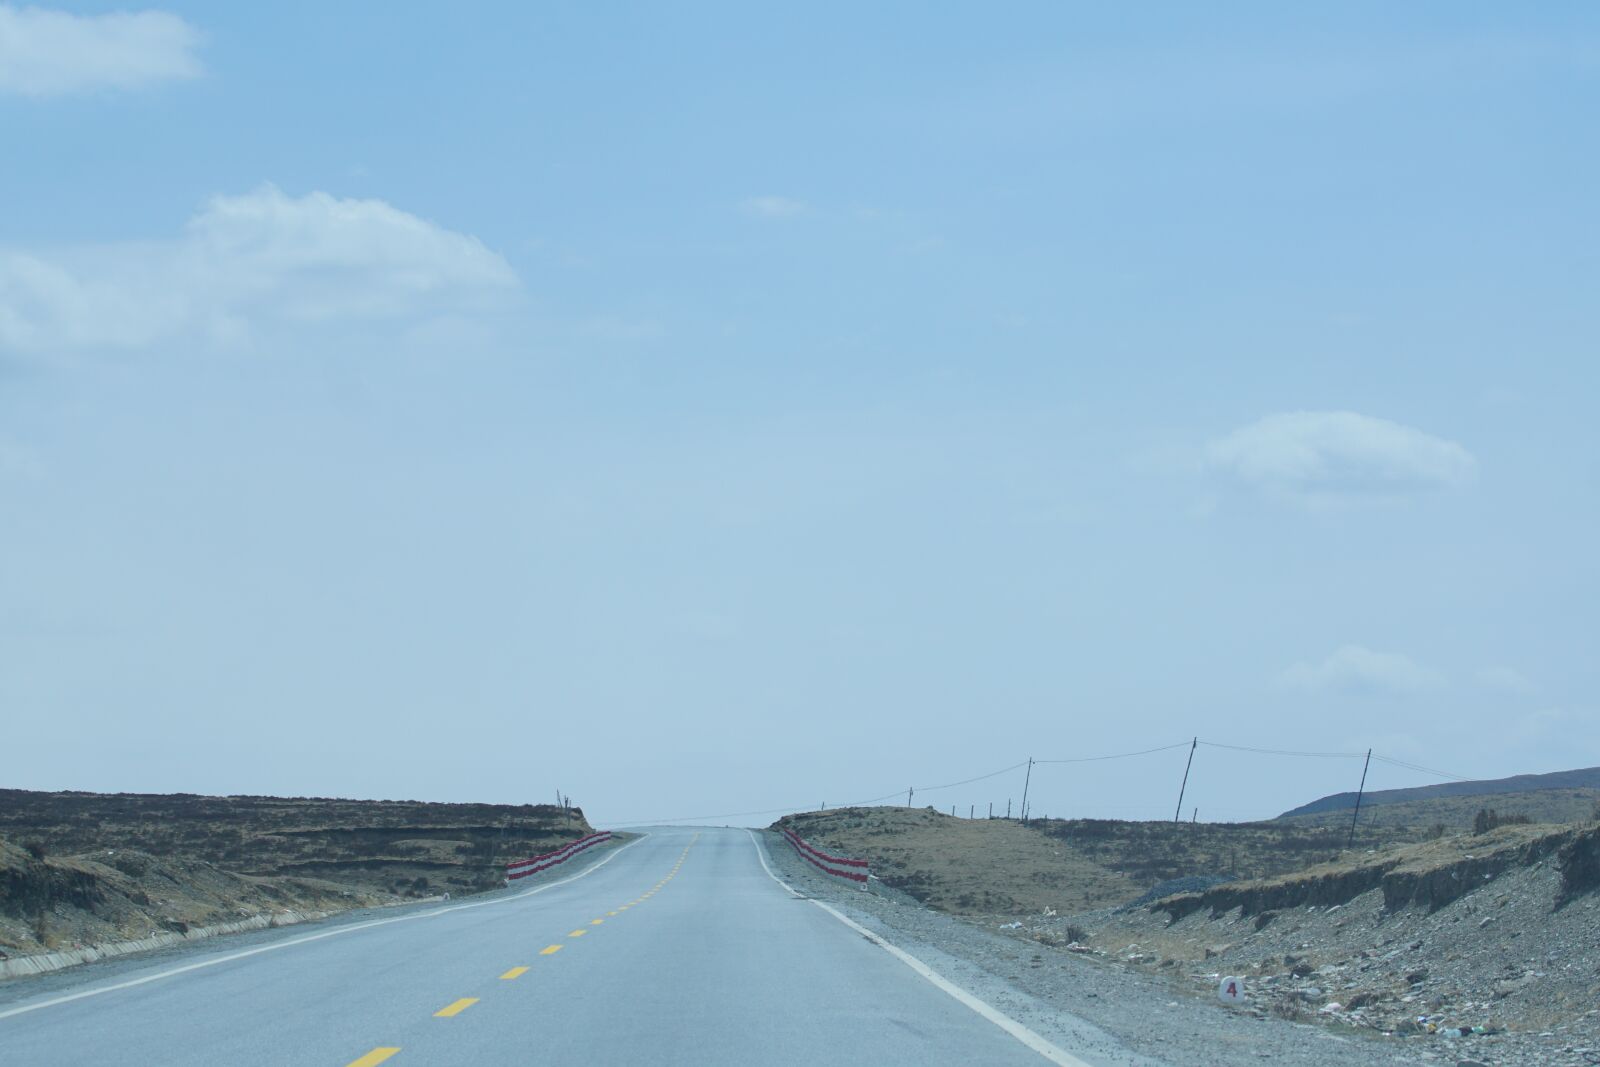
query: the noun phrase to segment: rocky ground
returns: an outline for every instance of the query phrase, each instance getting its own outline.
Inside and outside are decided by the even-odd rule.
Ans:
[[[1016,934],[1142,970],[1166,971],[1204,997],[1227,975],[1241,977],[1252,1003],[1273,1016],[1374,1033],[1487,1064],[1600,1065],[1600,878],[1600,828],[1553,831],[1547,827],[1512,827],[1477,836],[1457,838],[1356,864],[1312,869],[1300,877],[1220,886],[1141,907],[1062,917],[1029,917]]]
[[[1516,826],[1361,853],[1273,878],[1233,883],[1194,877],[1111,908],[1077,911],[1045,907],[1026,913],[938,915],[923,896],[927,887],[914,879],[905,893],[875,881],[873,895],[853,894],[785,857],[784,864],[814,890],[869,911],[890,928],[1006,982],[1020,994],[1064,1007],[1117,1035],[1131,1048],[1174,1064],[1218,1062],[1217,1048],[1286,1063],[1428,1063],[1574,1067],[1600,1062],[1600,825],[1583,827]],[[1239,1008],[1219,1004],[1215,992],[1224,977],[1241,978],[1246,1000]],[[986,871],[1001,895],[1014,880],[1034,884],[1036,872],[1011,873],[998,863]],[[1211,1059],[1177,1050],[1187,1035],[1210,1051]],[[1316,1035],[1354,1042],[1331,1053]],[[1241,1019],[1257,1020],[1262,1028],[1238,1031]],[[961,868],[978,869],[976,857],[967,856]]]

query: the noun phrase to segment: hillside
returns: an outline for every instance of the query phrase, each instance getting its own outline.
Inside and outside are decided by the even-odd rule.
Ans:
[[[1011,916],[1051,909],[1064,913],[1122,904],[1168,880],[1199,876],[1215,880],[1280,874],[1335,857],[1346,844],[1348,827],[1301,826],[1276,822],[1238,824],[1063,820],[962,819],[929,809],[871,806],[785,816],[774,826],[790,828],[820,848],[839,854],[869,859],[881,883],[948,913],[973,916]],[[1374,828],[1364,825],[1357,835],[1356,849],[1376,848],[1396,840],[1419,840],[1425,831],[1409,828]]]
[[[1478,811],[1490,808],[1500,816],[1524,817],[1535,823],[1560,825],[1590,820],[1600,808],[1600,789],[1562,788],[1509,793],[1442,796],[1396,801],[1374,807],[1362,806],[1359,822],[1380,837],[1410,837],[1419,829],[1441,828],[1445,834],[1470,830]],[[1351,809],[1328,809],[1302,814],[1280,816],[1275,822],[1303,827],[1349,828]]]
[[[454,895],[498,887],[505,860],[545,852],[592,831],[580,809],[541,805],[514,806],[309,798],[225,797],[0,790],[0,954],[40,950],[218,926],[254,917],[292,912],[298,917],[450,893]]]
[[[1360,801],[1363,809],[1452,798],[1477,797],[1504,794],[1525,794],[1558,791],[1569,795],[1574,791],[1583,791],[1600,799],[1600,767],[1538,774],[1518,775],[1500,779],[1451,782],[1426,786],[1366,792]],[[1356,805],[1356,792],[1342,792],[1324,797],[1286,812],[1280,818],[1286,818],[1349,810]],[[1571,820],[1557,816],[1562,812],[1528,812],[1536,821],[1561,822]],[[1525,798],[1521,803],[1530,808],[1539,803],[1538,798]],[[1593,808],[1592,804],[1577,817],[1585,819]]]

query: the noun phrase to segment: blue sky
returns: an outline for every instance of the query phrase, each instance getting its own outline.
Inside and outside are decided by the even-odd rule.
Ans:
[[[855,800],[976,775],[1021,761],[1131,751],[1193,737],[1277,749],[1378,752],[1466,776],[1497,776],[1596,763],[1597,323],[1600,17],[1589,5],[1145,8],[809,5],[789,12],[725,5],[372,7],[310,5],[0,8],[0,698],[8,717],[7,782],[21,787],[520,800],[570,793],[598,823]],[[1360,762],[1205,751],[1189,791],[1203,818],[1258,817],[1355,784]],[[1182,752],[1037,773],[1036,812],[1158,818],[1172,811]],[[925,796],[962,807],[1021,795],[1016,774]],[[1371,775],[1378,789],[1438,780],[1386,764]]]

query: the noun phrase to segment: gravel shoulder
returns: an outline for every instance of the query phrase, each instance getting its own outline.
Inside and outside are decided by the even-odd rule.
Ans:
[[[1197,993],[1194,980],[1139,973],[1103,960],[1089,958],[936,912],[893,890],[862,891],[853,884],[822,874],[799,858],[779,834],[757,830],[774,870],[798,892],[827,902],[1057,1044],[1091,1063],[1135,1067],[1213,1067],[1217,1064],[1254,1061],[1309,1067],[1366,1067],[1372,1065],[1457,1063],[1440,1048],[1411,1047],[1393,1040],[1275,1018],[1259,1008],[1229,1008]]]

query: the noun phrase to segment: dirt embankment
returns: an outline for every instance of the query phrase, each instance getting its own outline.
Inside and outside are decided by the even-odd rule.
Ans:
[[[1168,974],[1198,994],[1208,995],[1221,973],[1243,977],[1253,1011],[1355,1027],[1394,1036],[1428,1038],[1467,1031],[1480,1060],[1494,1063],[1589,1063],[1571,1050],[1600,1047],[1600,824],[1583,827],[1515,826],[1346,859],[1278,878],[1217,886],[1135,907],[1067,917],[1029,917],[1015,933],[1098,959]]]
[[[1009,820],[962,820],[924,809],[852,809],[787,817],[779,822],[826,851],[867,858],[884,885],[902,890],[922,903],[1032,942],[1105,965],[1151,972],[1212,1004],[1220,974],[1244,978],[1249,1012],[1359,1029],[1399,1040],[1472,1042],[1460,1056],[1498,1065],[1600,1064],[1600,1025],[1600,825],[1518,825],[1341,853],[1324,829],[1274,822],[1233,826],[1051,822],[1024,827]],[[1224,882],[1234,854],[1264,876]],[[1170,874],[1200,883],[1193,892],[1160,896]]]
[[[1296,826],[1274,822],[1231,824],[1070,820],[962,819],[927,808],[873,807],[789,815],[774,825],[791,828],[820,848],[869,859],[881,881],[943,911],[964,916],[1017,916],[1051,909],[1061,914],[1123,904],[1169,880],[1200,876],[1212,880],[1268,876],[1302,868],[1338,855],[1348,836],[1348,827]],[[1358,834],[1358,847],[1376,847],[1377,837]]]
[[[546,805],[510,806],[292,798],[63,793],[0,790],[0,954],[14,956],[224,926],[259,917],[310,917],[353,908],[494,888],[502,883],[504,861],[555,849],[592,831],[580,810]]]
[[[1178,894],[1154,905],[1176,921],[1197,910],[1207,909],[1213,917],[1237,908],[1244,917],[1264,916],[1283,908],[1326,907],[1344,904],[1369,890],[1381,890],[1384,906],[1392,910],[1416,905],[1433,912],[1510,869],[1528,866],[1569,847],[1579,848],[1587,833],[1577,830],[1554,832],[1547,826],[1504,827],[1485,835],[1460,836],[1315,866],[1282,877],[1222,884],[1198,893]]]

